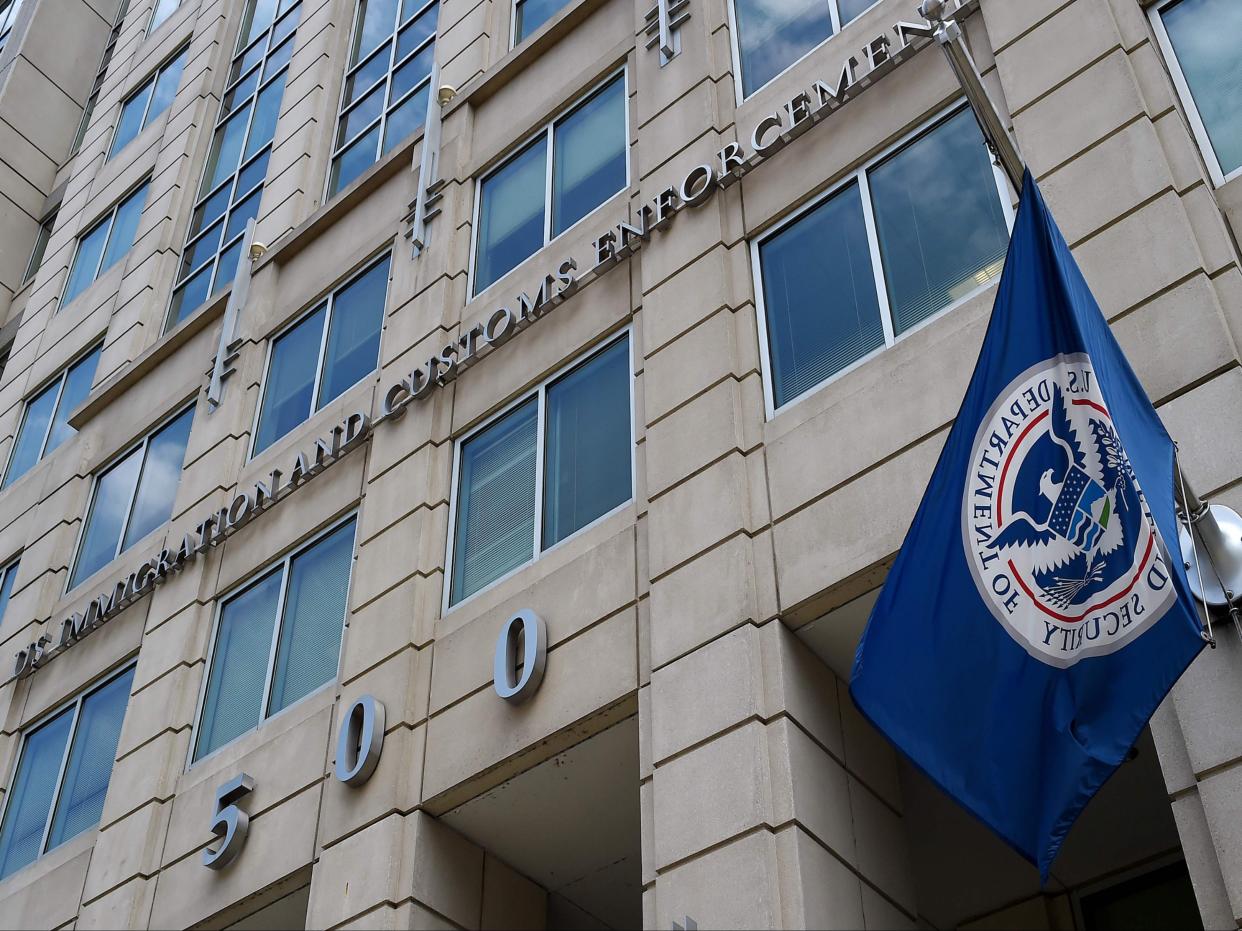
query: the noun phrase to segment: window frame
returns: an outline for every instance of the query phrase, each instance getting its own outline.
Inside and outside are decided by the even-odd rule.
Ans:
[[[24,551],[20,551],[4,562],[0,567],[0,589],[2,589],[5,582],[10,574],[16,572],[20,567],[21,556]],[[7,611],[8,603],[6,603],[0,611],[0,625],[3,624],[4,615]],[[11,585],[9,598],[11,599],[13,589]],[[0,824],[2,824],[2,812],[0,812]]]
[[[1219,188],[1242,176],[1242,165],[1226,174],[1217,154],[1208,130],[1183,71],[1175,49],[1163,21],[1163,13],[1180,4],[1184,0],[1160,0],[1147,8],[1147,14],[1159,48],[1201,155],[1215,188]]]
[[[90,697],[103,689],[137,665],[137,658],[131,658],[110,670],[69,698],[43,713],[21,728],[17,749],[6,777],[4,798],[0,801],[0,830],[4,826],[9,804],[13,796],[13,784],[25,752],[25,745],[29,736],[69,708],[75,709],[56,777],[56,783],[50,802],[40,842],[39,852],[33,860],[4,877],[3,882],[36,863],[52,850],[46,847],[63,787],[64,777],[79,723],[83,704]],[[62,846],[88,832],[89,827],[57,845]],[[112,774],[115,770],[116,759],[114,757],[109,775],[109,789]],[[128,712],[128,701],[132,694],[127,697],[125,713],[122,717],[122,728]],[[98,829],[98,821],[93,828]]]
[[[468,303],[484,292],[476,291],[476,267],[479,244],[479,217],[483,184],[543,137],[545,147],[545,167],[543,243],[536,252],[524,259],[487,286],[484,291],[494,288],[536,255],[567,235],[610,204],[616,196],[629,190],[633,182],[631,159],[632,143],[628,65],[622,63],[560,109],[545,123],[503,150],[503,155],[495,160],[486,169],[476,173],[473,183],[472,229],[468,269]],[[552,235],[553,182],[555,166],[555,130],[558,124],[571,117],[585,102],[620,76],[622,81],[623,107],[625,118],[625,182],[623,186],[574,223],[558,234]]]
[[[844,28],[863,16],[883,0],[874,0],[848,23],[842,26],[840,19],[839,0],[825,0],[829,9],[830,32],[827,37],[790,63],[766,82],[747,94],[744,89],[743,78],[743,68],[739,38],[738,20],[735,7],[739,0],[728,0],[727,5],[728,20],[735,92],[735,104],[739,107],[746,101],[759,94],[805,60],[818,52],[841,33]]]
[[[15,451],[28,417],[30,402],[52,386],[54,382],[58,382],[56,398],[48,424],[44,431],[40,446],[39,455],[26,474],[33,470],[48,455],[46,447],[70,371],[97,350],[102,350],[104,346],[104,338],[90,342],[87,348],[70,359],[59,371],[56,377],[41,383],[38,388],[23,397],[22,404],[22,415],[7,456],[4,469],[0,474],[0,494],[9,489],[5,484]],[[95,384],[92,376],[92,390]],[[20,481],[21,475],[14,482]]]
[[[241,739],[338,683],[344,651],[344,639],[349,626],[350,601],[356,571],[358,551],[358,508],[354,507],[346,513],[330,521],[303,541],[286,549],[283,554],[263,563],[260,567],[215,596],[205,666],[201,679],[192,730],[186,757],[185,772],[217,755]],[[345,594],[345,606],[335,676],[273,714],[268,714],[277,656],[286,613],[289,578],[293,561],[352,520],[355,524],[349,574]],[[196,759],[195,754],[202,731],[202,716],[216,652],[220,623],[225,605],[261,583],[274,569],[282,573],[277,600],[278,610],[274,621],[260,706],[260,716],[256,724],[220,746]]]
[[[109,68],[118,38],[128,12],[129,0],[122,0],[100,60],[91,90],[83,107],[82,115],[66,160],[71,160],[77,155],[83,142]]]
[[[39,223],[39,231],[31,251],[19,289],[30,283],[41,268],[46,254],[46,250],[53,233],[61,204],[57,203],[51,210],[47,211]],[[38,256],[38,262],[34,261]]]
[[[635,349],[632,324],[627,325],[605,335],[595,343],[543,378],[535,385],[522,391],[496,411],[454,439],[444,580],[441,608],[442,618],[495,588],[633,504],[637,498],[637,439],[635,425]],[[544,490],[546,475],[546,417],[548,388],[573,371],[591,362],[621,341],[627,342],[630,455],[630,493],[627,499],[546,548],[542,548]],[[537,400],[534,526],[532,557],[463,598],[452,603],[453,578],[462,450],[467,442],[503,419],[532,398]]]
[[[150,175],[145,175],[140,181],[126,190],[111,206],[108,211],[75,237],[73,255],[69,264],[56,309],[54,313],[59,314],[67,305],[71,304],[97,282],[103,272],[111,269],[102,269],[103,262],[108,252],[115,226],[115,221],[121,206],[128,203],[135,194],[149,186],[152,179]],[[82,242],[105,223],[109,226],[90,281],[82,287],[81,291],[66,300],[66,295],[72,280]],[[137,240],[143,214],[146,208],[147,197],[145,195],[138,216],[138,224],[135,228],[135,238],[126,249],[122,256],[127,254]],[[118,258],[114,265],[120,264],[122,259]]]
[[[765,420],[769,421],[862,366],[902,341],[994,286],[996,282],[979,285],[956,300],[940,308],[900,334],[896,335],[870,188],[869,173],[897,153],[914,144],[968,108],[968,101],[959,100],[926,119],[794,210],[782,216],[759,233],[748,236],[756,314],[765,410]],[[762,244],[794,225],[804,216],[853,184],[858,185],[885,343],[778,406],[775,404],[773,368],[760,248]],[[1008,232],[1012,235],[1015,213],[1010,185],[1002,169],[991,160],[992,173]]]
[[[121,101],[120,108],[111,132],[105,158],[105,163],[109,162],[127,148],[150,124],[150,108],[156,87],[161,77],[176,60],[189,51],[189,43],[188,39],[163,60]],[[118,149],[114,148],[121,124],[121,120],[127,104],[138,96],[148,85],[150,89],[138,129],[134,136]],[[174,95],[164,109],[170,108],[173,104],[181,82],[179,78],[178,85],[174,90]],[[158,118],[164,111],[154,115]],[[186,62],[182,62],[182,71]]]
[[[364,261],[353,271],[333,285],[323,294],[267,338],[262,379],[259,385],[258,397],[252,421],[246,463],[264,454],[313,418],[321,410],[316,407],[322,387],[325,357],[337,294],[361,278],[386,258],[391,259],[395,252],[386,244],[383,250]],[[320,337],[315,379],[312,389],[310,413],[301,423],[257,452],[255,448],[268,382],[271,376],[271,363],[274,346],[280,339],[318,311],[322,307],[326,307],[324,325]],[[379,329],[379,343],[375,367],[340,393],[339,398],[376,375],[382,358],[383,342],[391,285],[392,268],[391,263]]]
[[[185,403],[174,406],[172,413],[166,415],[147,429],[141,439],[124,447],[106,459],[92,471],[87,507],[77,530],[74,553],[66,579],[64,595],[80,587],[96,574],[109,566],[127,550],[123,545],[129,524],[132,519],[134,507],[146,462],[146,457],[152,437],[188,411],[194,411],[197,406],[196,398],[191,398]],[[77,583],[73,581],[81,554],[81,547],[95,507],[100,479],[134,451],[141,449],[142,453],[137,477],[130,495],[125,518],[121,526],[114,555],[105,565]],[[183,454],[182,470],[178,477],[178,487],[185,463]],[[191,420],[191,433],[193,428],[193,414]],[[187,435],[187,448],[190,439]]]
[[[527,0],[511,0],[510,7],[509,51],[515,49],[540,31],[558,14],[567,7],[575,4],[576,0],[563,0],[562,5],[555,13],[520,40],[517,36],[517,27],[518,19],[517,12],[518,6]]]
[[[379,116],[339,145],[335,142],[341,121],[346,115],[345,97],[350,76],[361,70],[378,48],[368,50],[353,64],[347,64],[342,78],[335,119],[330,137],[331,143],[324,182],[324,191],[321,202],[325,204],[336,198],[355,182],[356,178],[332,191],[333,170],[338,158],[372,129],[378,128],[377,146],[378,154],[369,167],[362,172],[359,177],[394,151],[396,146],[386,154],[383,150],[384,134],[390,115],[419,93],[421,88],[431,83],[436,71],[435,50],[432,54],[432,70],[409,91],[395,102],[389,100],[387,95],[395,72],[406,63],[410,62],[430,44],[434,49],[441,37],[439,20],[443,7],[443,0],[420,0],[420,6],[408,19],[407,24],[412,23],[427,11],[432,4],[439,3],[436,19],[436,28],[434,33],[400,59],[396,59],[397,37],[402,25],[401,14],[402,2],[396,2],[396,18],[393,31],[388,40],[390,46],[388,67],[384,75],[358,95],[348,108],[351,111],[360,105],[363,99],[382,84],[385,88],[385,99]],[[354,14],[347,49],[353,49],[360,23],[359,13],[361,0],[354,0]],[[428,114],[434,104],[438,106],[433,96],[437,89],[428,86]],[[406,138],[413,138],[420,130],[416,129]]]

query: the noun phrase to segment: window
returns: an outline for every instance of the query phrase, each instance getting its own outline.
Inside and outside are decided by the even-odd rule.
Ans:
[[[58,214],[54,211],[41,222],[39,231],[23,278],[23,282],[29,282],[34,277],[41,265]]]
[[[16,575],[19,568],[19,560],[15,559],[0,570],[0,623],[2,623],[12,592]]]
[[[69,586],[71,590],[169,519],[178,486],[193,415],[192,406],[151,434],[97,477]]]
[[[1242,6],[1233,0],[1168,0],[1152,8],[1151,17],[1174,81],[1213,178],[1218,185],[1242,175],[1242,60],[1237,51],[1237,36],[1242,33]]]
[[[102,346],[97,346],[82,358],[70,366],[53,381],[27,402],[24,416],[15,441],[2,486],[5,489],[76,432],[67,424],[69,414],[85,399],[91,389]]]
[[[70,158],[78,152],[83,141],[102,87],[128,7],[128,0],[123,0],[118,11],[108,40],[103,51],[91,91],[84,106],[80,123],[69,151]]]
[[[735,0],[733,4],[736,27],[736,44],[743,98],[751,95],[873,5],[876,0]]]
[[[862,171],[788,225],[758,242],[756,267],[762,286],[757,286],[767,337],[764,350],[769,409],[779,408],[882,347],[932,315],[1000,277],[1008,243],[1008,200],[993,168],[981,134],[969,108],[959,110]]]
[[[179,6],[180,0],[156,0],[148,27],[148,33],[154,32]]]
[[[379,341],[386,299],[390,260],[387,255],[334,293],[272,342],[252,454],[258,454],[375,370],[378,361]]]
[[[116,131],[108,155],[109,159],[123,148],[166,109],[171,103],[178,87],[189,46],[182,48],[174,57],[163,65],[151,76],[123,103]]]
[[[68,304],[121,258],[133,245],[146,197],[149,182],[145,181],[121,201],[104,217],[79,238],[76,252],[71,266],[61,308]]]
[[[16,770],[0,824],[0,880],[59,845],[96,825],[100,821],[134,673],[132,666],[103,685],[71,703],[34,728],[24,732]]]
[[[246,222],[257,216],[301,8],[299,0],[249,0],[232,63],[213,138],[183,252],[167,320],[168,330],[233,281],[240,255]]]
[[[192,760],[200,759],[336,678],[353,560],[355,520],[351,518],[284,560],[220,604]]]
[[[329,182],[329,197],[339,191],[424,123],[428,105],[439,5],[435,0],[359,0],[350,57],[350,68],[345,77]]]
[[[7,42],[21,6],[22,0],[9,0],[6,4],[5,0],[0,0],[0,50],[2,50]]]
[[[452,565],[450,607],[486,587],[632,498],[631,370],[628,335],[549,383],[458,445],[450,551]]]
[[[626,93],[623,73],[599,88],[567,114],[543,129],[536,138],[480,182],[477,198],[477,234],[473,293],[480,293],[622,189],[628,184]]]
[[[516,46],[537,30],[566,4],[568,0],[516,0],[514,7],[512,45]]]

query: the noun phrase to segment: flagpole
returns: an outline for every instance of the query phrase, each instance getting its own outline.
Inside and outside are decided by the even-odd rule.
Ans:
[[[1228,609],[1242,635],[1242,622],[1237,607],[1242,600],[1242,518],[1230,508],[1202,503],[1177,464],[1175,495],[1185,525],[1180,536],[1183,559],[1188,570],[1196,559],[1195,544],[1200,543],[1207,556],[1210,571],[1207,579],[1190,578],[1193,594],[1207,606]],[[1019,195],[1022,189],[1025,165],[1014,138],[992,102],[976,65],[966,45],[961,27],[955,20],[945,18],[947,0],[922,0],[918,11],[934,28],[933,37],[942,50],[970,105],[994,159]]]

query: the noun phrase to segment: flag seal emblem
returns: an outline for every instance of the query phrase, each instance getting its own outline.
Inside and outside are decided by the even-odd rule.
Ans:
[[[983,601],[1009,634],[1035,659],[1063,669],[1087,657],[1114,652],[1152,626],[1176,600],[1162,542],[1099,388],[1089,357],[1082,353],[1057,356],[1028,369],[999,394],[975,437],[962,504],[962,533],[969,566]]]

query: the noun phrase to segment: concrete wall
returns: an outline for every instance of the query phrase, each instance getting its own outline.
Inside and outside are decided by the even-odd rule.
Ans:
[[[912,927],[922,918],[910,858],[908,813],[894,752],[858,718],[839,679],[793,632],[876,585],[902,538],[960,399],[994,296],[984,292],[772,418],[765,416],[750,241],[958,97],[939,53],[926,50],[700,209],[683,213],[647,247],[400,419],[380,425],[370,442],[27,679],[0,666],[0,770],[8,787],[22,728],[132,656],[138,665],[102,823],[0,883],[0,925],[165,927],[228,921],[310,880],[309,927],[539,926],[548,919],[544,892],[436,817],[638,712],[644,923],[661,928],[690,915],[703,927]],[[693,0],[679,55],[664,69],[640,39],[646,0],[573,0],[521,48],[508,50],[510,6],[502,0],[443,0],[437,48],[442,82],[459,90],[445,111],[439,173],[448,181],[428,249],[413,261],[402,220],[416,191],[419,133],[325,204],[323,194],[354,6],[351,0],[304,0],[256,236],[267,245],[239,323],[239,358],[219,409],[209,412],[201,390],[217,344],[223,296],[165,335],[162,324],[242,12],[241,0],[188,0],[150,37],[145,30],[151,0],[134,0],[81,151],[58,175],[53,160],[26,170],[39,191],[64,182],[64,202],[42,269],[11,305],[22,321],[0,387],[0,455],[7,456],[27,397],[101,337],[105,341],[94,394],[73,418],[79,434],[0,495],[0,559],[22,552],[21,571],[0,630],[0,656],[10,656],[153,554],[358,408],[379,417],[385,388],[514,294],[531,290],[564,255],[587,256],[599,227],[621,220],[753,126],[897,20],[913,18],[908,0],[884,0],[759,93],[738,104],[726,5]],[[1242,221],[1242,186],[1212,189],[1138,0],[986,0],[967,28],[976,58],[1118,336],[1181,449],[1184,467],[1203,494],[1239,507],[1241,273],[1232,232]],[[626,326],[633,342],[637,492],[633,502],[474,599],[442,611],[454,440],[546,376]],[[186,765],[217,598],[354,508],[358,513],[357,552],[338,680],[193,766]],[[467,294],[475,178],[600,78],[625,66],[631,134],[629,188],[485,293]],[[1230,716],[1240,687],[1238,648],[1223,642],[1195,665],[1153,727],[1200,907],[1211,928],[1242,919],[1242,748]],[[394,252],[378,371],[257,457],[247,460],[269,338],[385,247]],[[199,398],[172,521],[84,586],[64,591],[94,472],[178,406]],[[133,250],[68,306],[57,307],[77,235],[146,174],[152,187]],[[534,608],[548,623],[547,678],[531,703],[510,708],[491,691],[491,653],[502,623],[517,609]],[[332,779],[339,712],[367,692],[387,705],[387,745],[374,778],[358,791]],[[116,159],[104,161],[121,99],[187,38],[190,52],[174,104]],[[249,843],[235,867],[218,874],[201,867],[216,786],[242,770],[255,777]],[[0,119],[14,103],[11,75],[0,89]],[[37,195],[21,208],[31,242]],[[40,17],[63,0],[26,0]],[[0,191],[16,204],[22,186],[0,180]],[[88,84],[99,56],[82,52]],[[49,133],[75,123],[70,106]]]

